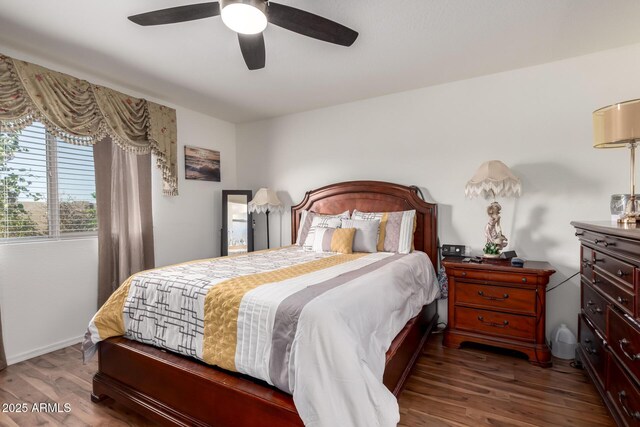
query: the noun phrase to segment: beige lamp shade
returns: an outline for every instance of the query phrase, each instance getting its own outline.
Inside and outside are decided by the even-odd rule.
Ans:
[[[521,182],[504,163],[498,160],[491,160],[484,163],[480,166],[475,174],[467,183],[465,187],[465,193],[466,197],[471,198],[481,196],[485,198],[506,197],[519,197],[521,194]]]
[[[620,103],[611,105],[597,110],[593,112],[594,144],[594,148],[615,148],[626,147],[629,143],[640,139],[640,100],[631,100]]]
[[[281,202],[274,191],[267,188],[260,188],[257,192],[252,200],[248,204],[249,211],[252,212],[263,213],[269,211],[277,211],[282,212],[284,208]]]

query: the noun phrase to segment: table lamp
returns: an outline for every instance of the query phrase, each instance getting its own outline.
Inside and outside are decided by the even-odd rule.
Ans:
[[[465,187],[465,193],[466,197],[471,198],[481,196],[487,199],[493,199],[493,202],[488,206],[487,211],[489,217],[489,221],[485,228],[486,243],[484,251],[486,256],[491,257],[498,257],[503,248],[507,247],[508,241],[502,232],[500,221],[500,214],[501,208],[500,204],[496,201],[496,197],[519,197],[521,194],[521,182],[504,163],[498,160],[490,160],[482,164],[478,169],[475,174],[467,183]]]
[[[628,224],[636,223],[640,218],[640,212],[636,212],[635,175],[635,152],[640,136],[640,100],[631,100],[601,108],[593,112],[594,148],[620,148],[627,147],[630,151],[630,191],[624,215],[623,214],[617,222]]]
[[[254,197],[249,203],[248,206],[249,212],[264,213],[266,214],[267,250],[270,246],[269,235],[269,215],[270,211],[275,211],[282,212],[284,208],[281,202],[274,191],[267,188],[260,188],[257,192]]]

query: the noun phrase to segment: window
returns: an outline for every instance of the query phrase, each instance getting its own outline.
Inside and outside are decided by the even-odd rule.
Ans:
[[[41,123],[35,123],[20,132],[14,133],[0,133],[0,243],[38,239],[58,239],[96,235],[97,225],[94,164],[92,147],[69,144],[56,138],[45,130]]]

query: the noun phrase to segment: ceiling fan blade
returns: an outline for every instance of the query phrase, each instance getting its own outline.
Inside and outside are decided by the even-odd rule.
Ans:
[[[265,67],[266,57],[266,52],[264,38],[262,33],[251,35],[249,35],[238,33],[238,37],[242,54],[249,70],[257,70]]]
[[[145,26],[169,24],[195,20],[216,16],[220,15],[220,6],[218,2],[208,2],[170,8],[129,16],[129,20],[139,25]]]
[[[267,10],[268,14],[268,21],[273,24],[297,33],[310,37],[324,41],[344,46],[350,46],[354,43],[358,36],[358,32],[335,22],[317,15],[295,8],[277,3],[269,2]]]

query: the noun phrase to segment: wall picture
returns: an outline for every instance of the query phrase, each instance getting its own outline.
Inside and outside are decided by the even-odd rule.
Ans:
[[[185,179],[221,182],[220,163],[220,152],[218,151],[195,147],[185,146]]]

